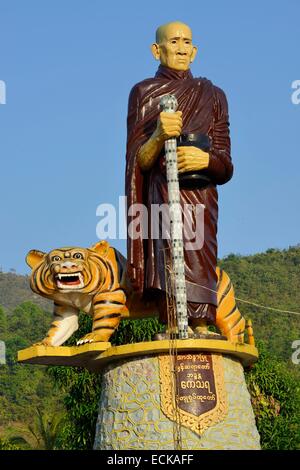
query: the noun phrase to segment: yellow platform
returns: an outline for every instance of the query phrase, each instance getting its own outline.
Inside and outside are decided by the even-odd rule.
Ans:
[[[91,371],[99,371],[109,363],[124,359],[170,352],[170,344],[169,340],[155,341],[136,343],[117,346],[113,346],[109,343],[91,343],[78,346],[67,347],[67,346],[53,347],[38,345],[22,350],[18,352],[18,361],[24,363],[31,364],[71,366],[84,367]],[[177,351],[182,352],[203,351],[213,353],[219,353],[236,357],[245,367],[249,366],[258,360],[258,351],[256,347],[248,344],[242,344],[232,343],[226,340],[202,339],[189,339],[185,340],[176,340]]]
[[[97,343],[89,343],[77,346],[63,346],[55,347],[39,345],[35,345],[25,349],[18,351],[18,362],[29,364],[48,365],[57,365],[80,367],[84,367],[91,370],[89,366],[100,353],[111,347],[111,343],[107,342],[99,342]]]

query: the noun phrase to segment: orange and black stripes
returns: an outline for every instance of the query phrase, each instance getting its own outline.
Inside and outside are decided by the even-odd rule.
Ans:
[[[217,290],[218,308],[217,306],[216,324],[222,334],[226,336],[229,341],[236,342],[244,342],[245,320],[242,316],[236,304],[232,282],[226,272],[217,267],[216,271],[218,276]]]
[[[95,297],[93,303],[93,331],[97,336],[101,338],[101,341],[108,341],[111,335],[119,325],[121,317],[128,314],[126,304],[125,306],[126,298],[124,291],[120,288],[113,291],[99,293]]]
[[[65,315],[66,307],[63,305],[59,304],[56,302],[54,302],[54,308],[53,312],[54,318],[51,324],[51,327],[48,333],[48,336],[52,336],[55,334],[55,330],[56,330],[60,327],[60,323],[62,319],[63,319]]]
[[[119,269],[115,251],[111,248],[107,250],[102,258],[103,263],[105,263],[106,272],[105,281],[101,287],[101,291],[96,294],[93,299],[93,326],[92,331],[98,341],[109,341],[110,337],[117,328],[122,317],[128,315],[128,310],[126,306],[126,296],[123,289],[120,288],[119,279]]]

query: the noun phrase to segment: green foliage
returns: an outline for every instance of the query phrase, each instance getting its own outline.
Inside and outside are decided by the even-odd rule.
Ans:
[[[150,319],[132,320],[127,319],[121,321],[118,329],[115,333],[111,339],[112,344],[117,345],[132,343],[137,342],[151,341],[153,339],[154,335],[163,331],[164,327],[157,318],[148,318]]]
[[[74,367],[48,367],[48,375],[54,379],[56,386],[64,395],[64,403],[67,414],[66,418],[62,424],[59,440],[59,447],[68,450],[75,450],[92,449],[93,445],[96,422],[98,411],[98,406],[101,389],[101,375],[91,373],[84,369]],[[76,341],[87,333],[91,331],[92,325],[91,318],[84,314],[80,314],[79,319],[80,328],[67,343],[69,345],[75,345]]]
[[[23,302],[22,304],[16,307],[8,319],[8,332],[10,339],[14,339],[17,332],[22,332],[22,337],[30,344],[31,344],[40,340],[44,337],[49,327],[49,323],[51,322],[52,315],[43,311],[40,307],[30,302]]]
[[[247,383],[250,393],[259,433],[261,437],[261,444],[263,449],[286,450],[300,449],[300,391],[299,376],[286,368],[286,364],[276,361],[268,352],[264,343],[260,341],[258,345],[260,354],[259,360],[252,370],[246,374]]]
[[[45,414],[37,407],[36,413],[35,420],[33,424],[28,425],[28,429],[31,434],[35,439],[36,443],[36,449],[49,450],[54,450],[58,448],[59,436],[60,430],[62,426],[63,420],[63,416],[58,414],[54,415]]]
[[[50,367],[49,373],[55,381],[60,390],[65,394],[64,402],[67,413],[67,417],[62,424],[59,440],[59,447],[68,450],[75,450],[92,449],[94,437],[101,387],[101,376],[98,374],[93,374],[84,369],[63,367]]]
[[[2,330],[0,339],[6,342],[6,365],[0,365],[0,427],[6,429],[11,425],[17,429],[21,421],[24,427],[31,423],[37,407],[42,411],[55,409],[62,410],[62,404],[58,392],[55,392],[52,381],[45,373],[45,367],[40,367],[18,364],[17,361],[17,351],[27,347],[44,337],[49,327],[51,320],[51,314],[44,311],[38,306],[30,302],[24,302],[11,312],[4,311],[4,309],[0,309],[0,325],[6,325]],[[5,437],[9,438],[8,433],[5,433]]]
[[[230,255],[219,262],[220,267],[228,273],[233,283],[236,297],[262,305],[277,308],[284,310],[299,311],[300,299],[299,279],[300,271],[300,245],[283,250],[270,249],[266,252],[245,257],[237,255]],[[292,369],[293,365],[290,360],[291,354],[291,345],[293,341],[299,339],[299,316],[255,307],[242,302],[237,301],[240,310],[244,316],[253,319],[254,332],[256,339],[264,340],[268,351],[279,360],[289,361],[288,367]]]
[[[13,443],[6,439],[1,439],[0,437],[0,451],[9,450],[21,450],[21,448],[17,445]]]
[[[8,325],[7,321],[7,317],[5,313],[3,308],[0,305],[0,339],[6,336],[7,330],[7,325]]]
[[[14,445],[23,450],[55,450],[59,449],[59,438],[64,416],[63,414],[50,414],[49,412],[41,411],[38,407],[35,411],[32,422],[25,427],[20,427],[14,430],[15,432],[10,434],[9,438],[5,441],[13,445]]]

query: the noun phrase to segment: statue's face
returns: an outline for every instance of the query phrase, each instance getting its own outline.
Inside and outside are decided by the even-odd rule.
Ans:
[[[197,49],[192,43],[192,33],[189,27],[183,24],[177,23],[171,23],[164,28],[161,40],[159,44],[152,44],[152,52],[155,58],[161,62],[161,64],[174,70],[185,71],[189,69],[190,64],[194,59],[196,55]]]

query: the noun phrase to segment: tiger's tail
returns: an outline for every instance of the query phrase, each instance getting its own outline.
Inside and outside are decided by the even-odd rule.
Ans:
[[[216,325],[224,336],[226,336],[229,341],[237,343],[244,343],[245,324],[245,320],[241,314],[236,304],[234,293],[233,285],[227,273],[218,267],[217,266],[216,271],[218,277],[217,290],[217,298],[218,304],[216,316]]]

